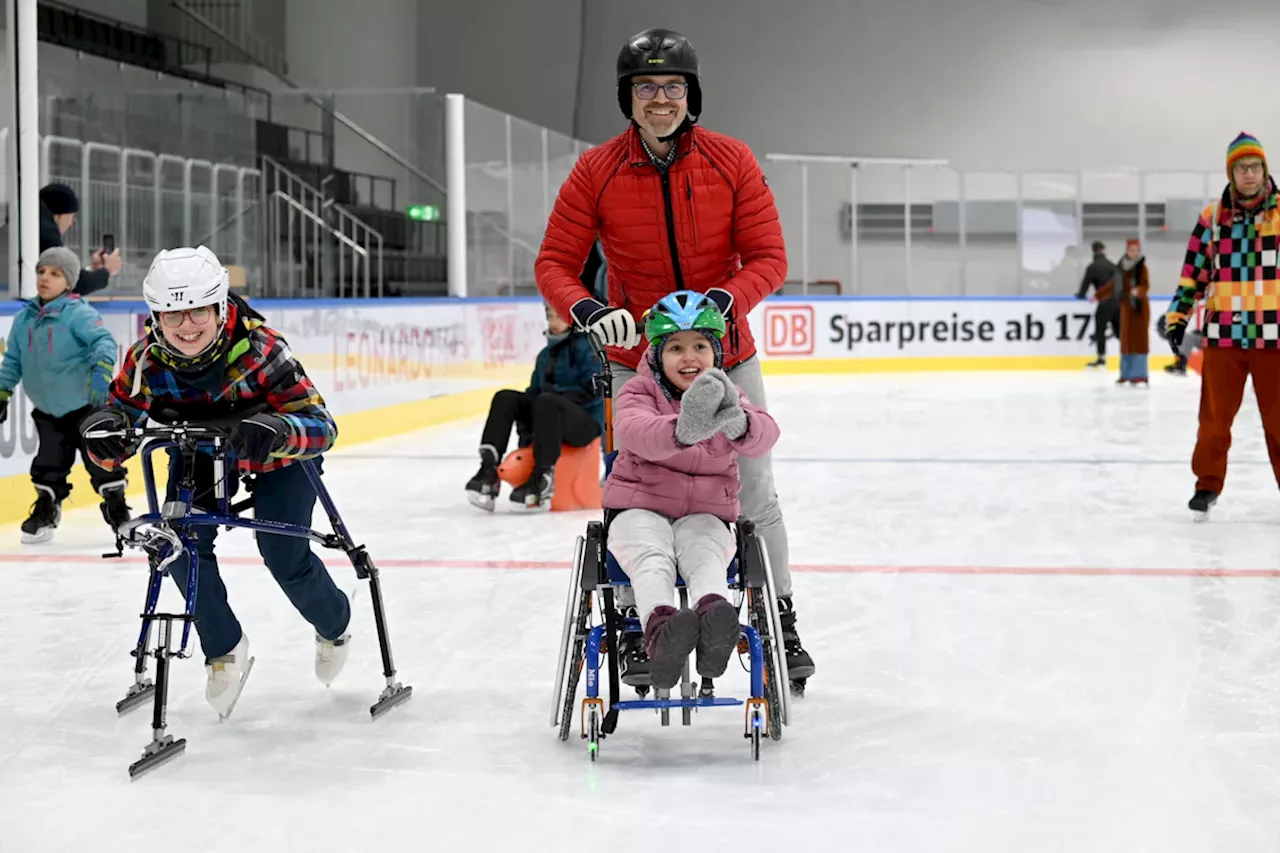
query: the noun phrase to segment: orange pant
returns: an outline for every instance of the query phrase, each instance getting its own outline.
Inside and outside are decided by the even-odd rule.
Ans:
[[[1251,375],[1265,435],[1267,450],[1276,480],[1280,485],[1280,350],[1261,350],[1223,349],[1211,347],[1204,348],[1198,434],[1192,461],[1192,469],[1197,478],[1196,489],[1222,493],[1225,479],[1232,424],[1242,401],[1246,381]]]

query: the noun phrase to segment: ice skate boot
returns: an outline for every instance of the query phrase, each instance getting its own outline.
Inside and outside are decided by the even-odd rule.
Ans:
[[[779,614],[782,628],[787,667],[793,693],[797,695],[803,695],[808,680],[816,671],[816,667],[810,655],[802,646],[796,627],[796,617],[791,598],[778,598]]]
[[[527,482],[513,490],[510,497],[516,511],[525,512],[544,512],[550,510],[551,500],[554,495],[554,467],[536,466]]]
[[[56,499],[53,489],[47,486],[36,484],[37,499],[33,505],[30,515],[21,525],[22,543],[33,544],[47,542],[52,538],[61,518],[61,502]]]
[[[623,630],[619,644],[619,668],[621,682],[631,687],[647,688],[651,683],[649,658],[645,652],[642,631]],[[635,607],[628,607],[621,615],[622,619],[638,619],[638,614]]]
[[[236,704],[254,664],[254,658],[249,656],[249,645],[247,636],[242,633],[241,639],[229,654],[210,659],[206,663],[207,682],[206,687],[206,699],[223,721],[229,718]]]
[[[315,673],[318,680],[328,688],[342,670],[349,656],[351,633],[344,633],[340,638],[331,641],[316,635]]]
[[[125,493],[127,486],[127,481],[122,481],[104,484],[99,492],[103,499],[99,506],[104,519],[113,531],[117,531],[120,526],[131,518],[131,509],[126,502]]]
[[[1197,490],[1188,503],[1188,508],[1193,512],[1193,520],[1197,522],[1203,522],[1208,519],[1209,509],[1216,504],[1218,493],[1207,490]]]
[[[497,452],[495,448],[489,445],[481,445],[480,450],[481,464],[479,470],[467,484],[465,488],[468,501],[473,505],[488,512],[494,511],[495,503],[500,487]]]

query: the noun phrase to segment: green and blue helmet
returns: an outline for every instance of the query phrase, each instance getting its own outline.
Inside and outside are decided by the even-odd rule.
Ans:
[[[696,330],[710,332],[718,339],[723,337],[726,329],[724,316],[714,302],[704,295],[693,291],[681,290],[666,295],[644,314],[644,334],[650,345],[667,335],[682,331]]]
[[[680,395],[666,378],[662,370],[661,355],[666,342],[672,335],[685,331],[697,331],[709,341],[714,353],[714,366],[722,369],[724,356],[721,342],[726,330],[725,318],[715,303],[704,295],[693,291],[683,290],[668,294],[643,315],[644,334],[649,343],[648,362],[664,393],[672,400]]]

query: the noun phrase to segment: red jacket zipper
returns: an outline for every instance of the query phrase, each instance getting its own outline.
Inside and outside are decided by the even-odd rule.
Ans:
[[[693,198],[693,194],[691,176],[686,175],[686,193],[693,235],[694,243],[698,243],[695,208]]]

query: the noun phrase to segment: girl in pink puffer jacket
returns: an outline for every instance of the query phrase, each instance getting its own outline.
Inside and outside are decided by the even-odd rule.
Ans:
[[[618,511],[608,527],[608,548],[631,580],[655,688],[669,689],[677,684],[689,654],[697,649],[697,673],[710,679],[723,674],[740,635],[737,610],[727,599],[727,569],[735,550],[735,537],[726,523],[738,520],[740,483],[737,456],[761,457],[769,452],[779,437],[779,427],[769,414],[753,405],[722,370],[722,316],[718,326],[685,322],[685,329],[652,336],[650,323],[645,330],[652,343],[635,376],[625,383],[614,401],[614,437],[618,452],[603,491],[603,508]],[[675,610],[673,603],[677,572],[685,582],[693,609]],[[708,316],[700,301],[698,317]]]

